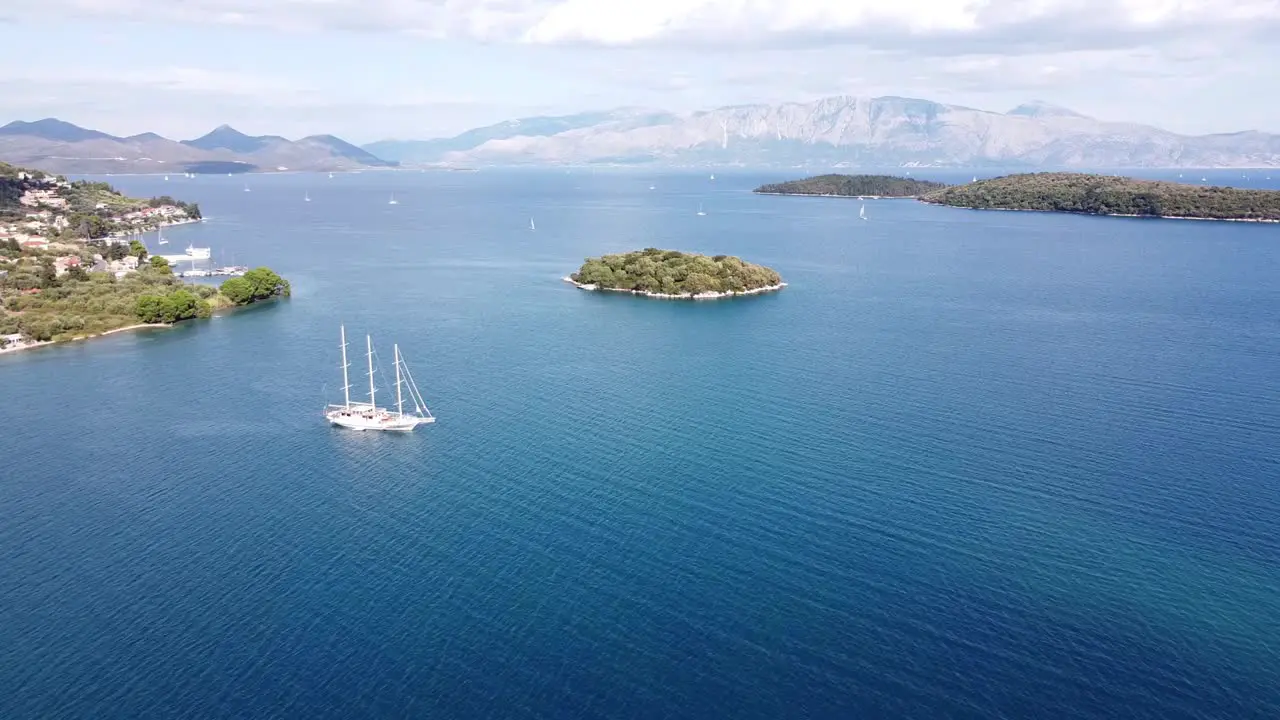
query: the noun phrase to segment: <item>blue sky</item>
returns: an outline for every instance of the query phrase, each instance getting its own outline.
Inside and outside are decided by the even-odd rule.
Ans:
[[[0,10],[0,37],[12,61],[0,65],[0,122],[53,116],[121,135],[153,130],[174,138],[192,138],[225,121],[247,132],[297,136],[328,131],[360,143],[388,137],[429,138],[520,116],[633,106],[685,111],[729,104],[809,100],[828,95],[905,95],[1000,111],[1035,98],[1106,119],[1147,123],[1191,133],[1260,129],[1280,132],[1280,99],[1272,91],[1280,74],[1280,0],[900,0],[581,0],[46,0]]]

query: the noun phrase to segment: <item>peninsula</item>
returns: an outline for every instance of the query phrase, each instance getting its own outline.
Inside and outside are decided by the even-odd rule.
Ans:
[[[780,290],[786,286],[777,272],[770,268],[746,262],[737,257],[722,255],[710,256],[653,248],[587,259],[579,270],[563,279],[581,289],[624,292],[650,297],[680,299],[712,299],[756,294]]]
[[[942,188],[919,198],[927,203],[974,209],[1025,210],[1102,215],[1263,222],[1280,222],[1280,191],[1246,189],[1146,180],[1095,174],[1046,172],[1013,175]]]
[[[68,182],[65,178],[0,164],[0,352],[95,336],[136,327],[166,326],[188,319],[208,317],[216,310],[289,295],[289,283],[268,268],[256,268],[218,285],[185,283],[174,275],[165,257],[150,257],[143,243],[128,236],[144,229],[199,218],[199,207],[165,197],[147,200],[126,197],[104,183]]]
[[[833,197],[887,198],[913,198],[948,187],[944,183],[885,175],[854,175],[828,174],[792,181],[764,185],[752,191],[759,194],[786,195],[803,195]]]

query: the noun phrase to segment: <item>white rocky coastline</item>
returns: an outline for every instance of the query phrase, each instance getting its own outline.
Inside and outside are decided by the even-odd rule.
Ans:
[[[593,284],[585,284],[577,282],[569,276],[565,276],[561,280],[583,290],[626,293],[649,298],[688,300],[709,300],[753,295],[779,291],[788,285],[784,282],[779,282],[778,284],[739,292],[710,292],[694,294],[671,294],[613,288],[603,288]]]

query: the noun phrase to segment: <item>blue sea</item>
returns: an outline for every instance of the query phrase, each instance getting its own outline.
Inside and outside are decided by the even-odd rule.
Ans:
[[[1280,226],[969,211],[896,200],[868,201],[865,223],[856,200],[752,196],[751,188],[789,175],[577,170],[109,178],[126,193],[198,200],[210,221],[170,230],[168,250],[209,244],[220,261],[269,266],[293,281],[292,299],[162,331],[140,332],[0,356],[0,718],[998,718],[1235,719],[1280,717]],[[778,294],[721,302],[664,301],[581,292],[559,281],[588,256],[649,246],[735,255],[776,268],[791,285]],[[342,431],[324,424],[322,406],[341,398],[339,324],[356,347],[370,334],[385,369],[397,342],[438,422],[406,436]],[[1209,181],[1280,184],[1221,170]],[[353,356],[355,392],[368,381]]]

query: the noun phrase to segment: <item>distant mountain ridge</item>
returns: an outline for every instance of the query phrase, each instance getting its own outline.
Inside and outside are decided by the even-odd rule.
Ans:
[[[249,136],[226,124],[194,140],[174,141],[149,131],[124,138],[85,128],[54,118],[30,122],[16,121],[0,127],[0,160],[57,173],[198,172],[232,169],[238,172],[281,169],[325,171],[394,166],[399,163],[382,159],[333,135],[314,135],[294,141],[275,135]]]
[[[677,116],[665,112],[631,108],[620,108],[608,111],[578,113],[573,115],[528,117],[509,120],[493,125],[473,129],[452,137],[427,140],[383,140],[364,145],[363,149],[381,157],[402,162],[419,163],[438,162],[449,152],[464,152],[478,147],[489,141],[521,137],[546,137],[573,130],[611,123],[631,123],[638,126],[655,122],[675,120]]]
[[[611,163],[682,166],[841,167],[979,167],[1105,168],[1138,167],[1280,167],[1280,135],[1254,131],[1196,136],[1187,136],[1140,124],[1103,121],[1042,101],[1026,103],[1002,113],[912,98],[838,96],[802,103],[740,105],[682,114],[632,109],[554,117],[524,118],[463,133],[452,138],[418,142],[388,141],[367,145],[364,149],[407,162],[476,165]]]

